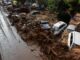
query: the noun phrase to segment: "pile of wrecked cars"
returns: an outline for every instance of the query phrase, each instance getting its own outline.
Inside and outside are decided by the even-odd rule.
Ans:
[[[75,25],[66,25],[68,24],[62,21],[60,21],[52,25],[49,24],[48,21],[41,21],[41,28],[48,30],[49,28],[53,33],[53,35],[58,35],[66,29],[67,29],[68,33],[69,31],[68,37],[68,41],[67,45],[70,50],[74,45],[80,45],[80,32],[75,31],[76,27]]]
[[[40,23],[41,28],[46,29],[52,29],[50,30],[54,32],[53,35],[57,35],[61,33],[63,30],[64,32],[64,30],[67,26],[67,24],[65,22],[61,21],[58,22],[54,24],[50,25],[48,21],[41,21],[41,25]]]
[[[78,44],[76,45],[80,45],[79,39],[80,37],[79,38],[80,33],[76,31],[75,30],[76,26],[74,25],[66,25],[68,24],[62,21],[60,21],[54,24],[48,24],[50,23],[46,20],[41,20],[40,23],[41,28],[45,30],[50,30],[54,33],[52,34],[56,36],[58,35],[64,31],[66,28],[69,33],[68,36],[68,43],[67,45],[70,49],[74,46],[72,45]],[[40,14],[40,10],[44,9],[44,6],[42,5],[38,5],[37,3],[33,3],[31,6],[31,10],[32,9],[30,13],[30,15],[35,16],[36,14]],[[29,12],[27,9],[24,8],[26,7],[22,8],[24,7],[17,9],[14,10],[18,12],[20,11],[21,12],[25,12],[25,10]]]

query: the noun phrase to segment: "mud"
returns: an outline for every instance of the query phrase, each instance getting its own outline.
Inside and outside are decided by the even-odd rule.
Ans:
[[[67,48],[68,33],[66,29],[65,28],[64,32],[57,36],[54,36],[52,31],[51,30],[47,30],[41,29],[39,24],[40,20],[45,20],[49,21],[50,24],[53,24],[57,22],[58,21],[55,14],[52,14],[47,11],[41,11],[40,14],[38,14],[34,16],[28,15],[30,14],[25,14],[25,16],[23,20],[22,18],[24,17],[20,16],[21,14],[22,16],[22,13],[18,14],[20,17],[21,18],[17,21],[19,22],[10,22],[15,24],[14,25],[16,28],[18,32],[21,36],[24,41],[27,42],[30,47],[34,46],[35,45],[39,47],[39,51],[43,53],[44,60],[80,60],[80,47],[74,47],[73,49],[69,50],[68,46]],[[76,17],[75,19],[77,20],[71,19],[69,23],[70,24],[76,25],[80,23],[80,22]],[[33,51],[38,48],[33,49],[35,48],[33,47],[34,48],[30,50]],[[10,20],[12,19],[14,18],[10,18]],[[12,20],[14,21],[17,19]]]

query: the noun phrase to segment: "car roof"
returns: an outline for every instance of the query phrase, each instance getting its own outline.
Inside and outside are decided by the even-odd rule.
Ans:
[[[56,23],[52,26],[59,27],[63,24],[67,24],[65,22],[61,21],[60,21]]]
[[[67,29],[74,29],[75,31],[76,26],[74,25],[68,25]]]
[[[44,23],[50,23],[47,21],[42,20],[39,22]]]

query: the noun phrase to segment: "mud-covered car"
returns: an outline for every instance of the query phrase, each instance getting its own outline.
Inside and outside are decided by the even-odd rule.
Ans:
[[[68,38],[68,46],[70,49],[75,45],[80,45],[80,32],[72,31],[74,32],[69,33]]]
[[[42,29],[46,29],[46,30],[51,28],[51,26],[50,26],[48,21],[42,21],[41,20],[40,25]]]
[[[54,33],[54,35],[57,35],[61,33],[67,26],[67,24],[65,22],[61,21],[58,22],[54,24],[53,23],[52,30]]]

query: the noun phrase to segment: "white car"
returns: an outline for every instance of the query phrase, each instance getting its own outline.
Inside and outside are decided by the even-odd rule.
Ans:
[[[36,14],[40,14],[40,11],[34,10],[29,13],[33,16],[35,16]]]
[[[70,49],[75,45],[80,45],[80,33],[75,31],[74,31],[70,33],[69,32],[68,41],[68,46]]]
[[[75,25],[68,25],[67,30],[69,32],[75,31],[76,27]]]
[[[3,0],[3,3],[6,5],[11,5],[11,0]]]
[[[37,8],[38,6],[39,8],[39,4],[37,3],[33,3],[32,6],[33,7]]]
[[[46,30],[51,28],[51,26],[50,26],[48,21],[42,21],[41,20],[40,25],[42,29],[46,29]]]
[[[53,23],[52,30],[54,33],[54,35],[57,35],[61,33],[67,26],[67,24],[65,22],[61,21],[58,22],[54,24]]]

